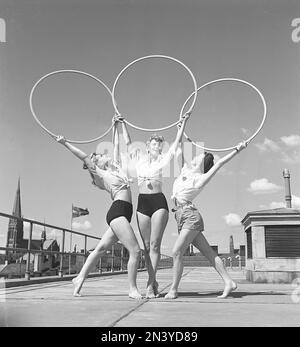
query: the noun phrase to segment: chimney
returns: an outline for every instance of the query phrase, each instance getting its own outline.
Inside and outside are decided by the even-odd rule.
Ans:
[[[285,194],[286,208],[290,208],[292,207],[291,202],[292,198],[291,196],[290,179],[290,173],[288,169],[284,169],[283,174],[284,179],[285,183]]]

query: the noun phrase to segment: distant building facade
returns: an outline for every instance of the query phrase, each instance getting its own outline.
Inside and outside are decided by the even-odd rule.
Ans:
[[[28,253],[23,250],[28,250],[28,239],[24,239],[24,228],[22,218],[21,200],[20,181],[19,177],[12,213],[16,218],[10,218],[8,224],[6,248],[17,248],[21,250],[6,250],[5,259],[8,265],[17,263],[21,264],[26,262],[28,258]],[[30,254],[31,269],[35,272],[41,272],[59,265],[59,256],[55,254],[34,252]],[[32,239],[30,246],[31,250],[39,251],[44,250],[44,251],[59,252],[60,248],[56,240],[50,239],[47,240],[45,227],[41,234],[40,239]],[[11,272],[8,267],[6,272]],[[13,268],[13,264],[10,267]]]

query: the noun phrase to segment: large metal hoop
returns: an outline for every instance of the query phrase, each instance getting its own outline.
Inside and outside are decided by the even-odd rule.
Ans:
[[[185,68],[188,72],[192,78],[194,86],[194,91],[192,95],[189,97],[193,96],[193,100],[191,105],[189,109],[186,113],[191,113],[194,107],[196,101],[197,95],[197,83],[195,78],[191,70],[183,63],[179,60],[169,56],[161,55],[148,55],[150,56],[145,56],[137,59],[133,61],[123,68],[119,74],[118,75],[114,82],[112,90],[112,100],[113,104],[116,114],[120,115],[120,113],[118,109],[115,97],[115,93],[117,84],[122,74],[130,67],[134,64],[138,62],[143,60],[155,58],[159,58],[171,60],[179,64]],[[177,121],[167,126],[160,128],[151,128],[153,129],[139,127],[133,124],[126,119],[124,119],[125,122],[132,127],[138,130],[146,131],[150,132],[167,130],[168,129],[180,123],[180,120]]]
[[[38,125],[51,136],[55,138],[59,137],[58,136],[46,128],[46,127],[38,118],[34,109],[33,104],[33,98],[34,92],[38,85],[44,80],[48,77],[54,75],[54,74],[69,73],[74,73],[84,75],[88,77],[93,79],[102,85],[108,92],[111,96],[111,92],[110,90],[103,81],[102,81],[98,78],[88,73],[82,71],[70,69],[65,69],[63,70],[58,70],[51,72],[47,74],[42,77],[36,82],[31,90],[29,100],[30,108],[33,116]],[[84,144],[91,143],[99,140],[107,135],[111,130],[113,126],[113,124],[112,124],[105,133],[96,138],[89,140],[71,140],[67,139],[68,143]]]
[[[255,132],[248,139],[244,140],[247,144],[259,133],[263,126],[266,119],[267,109],[266,102],[264,97],[260,90],[252,84],[244,80],[243,80],[236,78],[220,78],[222,79],[217,79],[206,83],[199,87],[198,90],[199,91],[204,88],[210,85],[221,82],[228,81],[232,81],[241,83],[249,86],[256,91],[256,92],[259,96],[262,102],[263,106],[263,115],[262,120],[259,126]],[[232,150],[236,148],[236,146],[229,147],[225,148],[211,148],[202,146],[198,144],[192,140],[190,138],[186,133],[184,133],[184,137],[191,142],[197,147],[207,151],[218,152],[220,152]],[[187,99],[183,105],[180,114],[180,116],[182,116],[184,109],[186,105],[193,95],[193,92]]]

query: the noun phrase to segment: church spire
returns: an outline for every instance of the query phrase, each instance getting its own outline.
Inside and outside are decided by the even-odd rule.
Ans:
[[[22,248],[23,244],[23,223],[20,219],[10,218],[9,221],[8,225],[7,242],[7,248]],[[17,217],[22,219],[21,204],[20,181],[20,177],[19,176],[17,189],[16,193],[13,208],[12,215]],[[7,257],[8,255],[8,250],[7,252]]]
[[[20,218],[22,217],[21,208],[21,202],[20,185],[20,178],[19,176],[17,190],[16,192],[14,204],[12,214],[13,215]]]

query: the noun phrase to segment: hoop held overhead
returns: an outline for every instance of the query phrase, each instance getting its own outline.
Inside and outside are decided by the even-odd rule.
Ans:
[[[115,92],[117,84],[121,76],[129,67],[138,62],[143,60],[155,58],[159,58],[171,60],[183,66],[188,72],[192,78],[194,86],[194,92],[191,94],[190,99],[193,95],[193,100],[191,105],[189,109],[186,113],[191,113],[194,107],[196,100],[198,91],[197,88],[197,83],[195,78],[191,70],[183,63],[179,60],[169,56],[161,55],[148,55],[150,56],[145,56],[137,59],[133,61],[123,68],[115,80],[113,86],[111,96],[112,94],[112,100],[113,104],[116,114],[119,114],[119,112],[116,101],[115,96]],[[167,126],[160,128],[143,128],[135,125],[130,122],[126,119],[124,119],[124,123],[125,122],[132,127],[138,130],[150,132],[153,132],[166,130],[180,123],[180,119],[177,121]]]
[[[217,83],[227,81],[232,81],[241,83],[249,86],[256,91],[256,92],[259,96],[262,102],[263,106],[263,115],[262,120],[259,126],[252,136],[251,136],[246,140],[244,140],[247,144],[259,133],[262,128],[264,124],[266,119],[267,109],[266,102],[264,97],[260,90],[252,84],[244,80],[239,79],[235,78],[220,78],[222,79],[217,79],[206,83],[199,87],[198,90],[199,91],[209,85],[211,85]],[[210,148],[202,146],[201,146],[189,138],[189,137],[185,132],[184,135],[188,141],[189,141],[195,146],[204,150],[215,152],[220,152],[232,150],[236,148],[236,146],[229,147],[225,148]],[[187,99],[183,105],[180,114],[180,116],[182,116],[184,108],[193,95],[193,92]]]
[[[35,90],[40,83],[48,77],[55,74],[66,73],[74,73],[84,75],[93,79],[102,85],[109,93],[111,96],[111,92],[110,90],[103,81],[102,81],[96,77],[88,73],[82,71],[70,69],[66,69],[62,70],[58,70],[51,72],[47,74],[42,77],[36,82],[31,90],[29,100],[30,108],[33,116],[38,125],[51,136],[55,138],[59,137],[46,128],[46,127],[38,118],[35,112],[33,105],[33,95]],[[104,133],[98,137],[90,140],[71,140],[67,139],[68,143],[84,144],[91,143],[99,140],[104,137],[110,132],[113,127],[114,123],[112,123],[112,124],[105,133]]]

